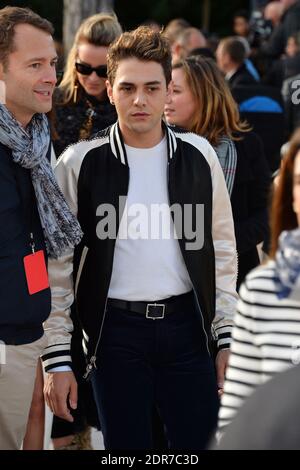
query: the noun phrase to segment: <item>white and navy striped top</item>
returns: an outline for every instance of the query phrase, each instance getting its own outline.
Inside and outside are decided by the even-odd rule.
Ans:
[[[221,404],[219,415],[219,430],[227,425],[232,419],[246,397],[252,393],[257,385],[261,384],[270,379],[272,375],[300,363],[300,289],[295,289],[287,298],[279,299],[277,293],[275,262],[270,260],[266,265],[258,267],[249,274],[240,290],[240,299],[238,304],[232,336],[231,352]]]

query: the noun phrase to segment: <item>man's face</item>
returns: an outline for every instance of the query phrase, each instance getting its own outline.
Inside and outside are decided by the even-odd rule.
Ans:
[[[126,143],[133,146],[151,146],[161,133],[161,121],[165,105],[168,101],[170,96],[170,86],[166,87],[166,81],[162,67],[159,63],[152,61],[142,61],[135,58],[129,58],[121,61],[118,66],[113,87],[107,81],[107,86],[108,96],[115,105],[118,115],[120,127]]]
[[[299,48],[296,42],[295,38],[291,37],[289,37],[287,43],[285,51],[288,57],[293,57],[299,52]]]
[[[187,81],[185,73],[182,67],[173,69],[172,73],[173,91],[170,101],[165,107],[165,117],[169,125],[172,124],[191,130],[192,121],[196,113],[201,113],[201,110],[197,108],[196,102],[190,87]]]
[[[249,22],[243,17],[235,17],[234,20],[233,30],[236,35],[244,37],[247,37],[249,33],[250,28],[249,26]]]
[[[18,121],[24,126],[28,124],[35,113],[45,113],[51,110],[53,92],[56,82],[56,71],[55,67],[57,58],[53,40],[51,35],[28,24],[20,24],[15,27],[15,33],[14,40],[15,50],[8,57],[8,62],[5,68],[0,63],[0,80],[3,80],[6,86],[6,106]]]

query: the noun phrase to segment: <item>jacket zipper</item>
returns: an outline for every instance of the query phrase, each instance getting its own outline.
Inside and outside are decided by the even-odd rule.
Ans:
[[[81,276],[84,266],[88,252],[89,248],[85,246],[84,245],[82,252],[78,270],[75,286],[74,291],[75,295],[75,299],[77,296],[77,292]]]
[[[106,297],[104,312],[103,318],[101,324],[100,330],[98,338],[94,352],[89,361],[86,367],[86,371],[84,375],[83,374],[83,379],[88,380],[89,377],[94,368],[97,369],[96,362],[97,356],[97,352],[101,338],[105,319],[106,318],[107,306],[108,297]]]
[[[106,314],[107,301],[107,297],[105,303],[105,308],[99,335],[94,353],[91,357],[86,367],[86,371],[84,375],[83,376],[84,379],[88,379],[89,376],[93,369],[94,367],[96,370],[96,356],[99,343],[101,338],[103,326]],[[84,266],[88,252],[88,247],[84,246],[83,249],[79,265],[77,278],[76,280],[75,287],[74,292],[75,290],[75,297],[77,297],[77,293],[80,281],[81,276]]]
[[[211,356],[210,350],[209,349],[209,345],[208,336],[204,326],[204,320],[201,308],[200,307],[197,295],[193,282],[191,281],[192,283],[193,291],[196,298],[197,304],[201,318],[202,324],[202,328],[204,332],[206,340],[206,345],[209,356]]]
[[[106,318],[107,308],[108,297],[106,296],[104,311],[99,334],[97,342],[95,347],[94,352],[89,361],[86,367],[86,371],[84,375],[83,374],[83,379],[88,380],[91,373],[92,373],[93,369],[97,369],[96,361],[97,359],[97,353],[101,338],[105,319]],[[112,271],[111,271],[110,275],[110,279],[111,279]],[[119,232],[119,230],[120,226],[118,229],[118,233]],[[128,189],[127,191],[127,196],[128,194]],[[120,220],[120,222],[122,218],[121,216]]]
[[[88,252],[88,247],[84,246],[82,252],[77,275],[74,292],[75,293],[75,297],[76,299],[81,276],[84,266]],[[91,356],[90,360],[87,366],[86,367],[86,371],[83,377],[85,379],[87,379],[91,372],[94,366],[96,369],[96,351],[93,356]],[[102,330],[102,324],[101,327],[100,334]],[[96,349],[98,345],[99,340],[97,343]]]

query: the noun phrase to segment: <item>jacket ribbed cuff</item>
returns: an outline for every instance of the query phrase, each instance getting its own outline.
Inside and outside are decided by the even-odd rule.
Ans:
[[[58,344],[50,346],[44,349],[43,355],[41,357],[43,364],[45,372],[47,372],[55,367],[67,365],[72,367],[72,362],[70,352],[70,343],[66,343],[64,344]]]
[[[225,327],[220,327],[216,330],[217,336],[217,344],[218,350],[231,348],[230,347],[230,345],[232,341],[231,336],[233,326],[223,326]]]

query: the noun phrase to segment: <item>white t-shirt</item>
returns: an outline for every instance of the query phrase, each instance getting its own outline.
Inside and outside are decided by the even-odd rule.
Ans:
[[[130,177],[128,194],[126,206],[121,221],[115,248],[112,276],[108,296],[113,298],[131,301],[152,301],[186,293],[192,289],[192,284],[183,259],[175,232],[169,204],[167,177],[167,142],[165,137],[159,144],[152,148],[135,148],[125,145],[130,169]]]

